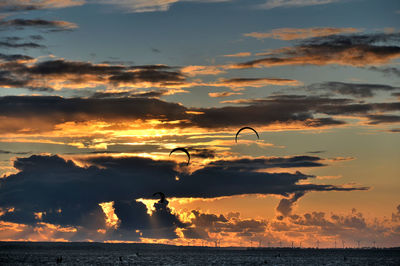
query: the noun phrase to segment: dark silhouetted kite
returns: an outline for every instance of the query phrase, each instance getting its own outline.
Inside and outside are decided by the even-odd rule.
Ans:
[[[257,136],[258,140],[259,138],[259,136],[256,130],[250,127],[243,127],[237,131],[235,138],[235,142],[237,143],[237,138],[240,132],[245,129],[249,129],[253,131],[254,131]]]
[[[190,161],[190,155],[188,151],[184,148],[178,147],[180,148],[176,148],[171,151],[169,155],[170,157],[172,153],[176,151],[181,151],[187,154],[188,158],[187,165],[189,165]]]
[[[158,202],[163,203],[167,200],[164,199],[166,198],[164,193],[160,192],[157,192],[153,194],[153,196],[160,195],[160,201]]]

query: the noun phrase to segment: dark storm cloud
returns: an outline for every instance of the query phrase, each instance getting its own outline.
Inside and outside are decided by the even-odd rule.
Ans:
[[[146,206],[142,203],[134,201],[116,201],[114,204],[115,213],[120,221],[118,229],[113,234],[115,239],[124,239],[123,234],[130,231],[140,230],[142,233],[142,237],[170,239],[179,237],[175,234],[175,229],[179,227],[182,228],[187,226],[179,220],[178,217],[171,213],[171,210],[168,206],[168,201],[164,202],[165,203],[158,202],[154,204],[154,211],[151,216],[147,214]],[[157,224],[156,228],[151,228],[152,220]],[[129,236],[126,240],[133,237]]]
[[[85,160],[93,166],[83,168],[78,166],[71,161],[67,161],[57,156],[39,156],[35,155],[28,158],[17,158],[13,166],[20,171],[1,180],[0,201],[0,207],[4,209],[15,207],[15,211],[2,215],[1,220],[23,223],[33,223],[38,220],[33,213],[40,212],[45,212],[41,221],[65,226],[70,225],[74,226],[83,224],[88,213],[92,214],[91,222],[99,226],[98,221],[104,218],[98,203],[103,202],[116,201],[116,210],[121,220],[121,229],[126,229],[134,226],[130,220],[130,211],[138,210],[136,215],[143,215],[144,207],[138,203],[131,202],[136,198],[150,198],[155,191],[163,191],[169,197],[216,197],[252,193],[275,194],[288,196],[293,193],[303,193],[307,191],[341,191],[366,190],[366,187],[345,187],[329,185],[305,184],[301,185],[296,182],[312,177],[298,172],[294,174],[286,173],[260,173],[251,171],[246,168],[216,166],[208,165],[190,175],[176,172],[175,165],[172,161],[156,161],[147,158],[133,157],[114,158],[110,157],[97,157]],[[182,226],[170,214],[166,206],[158,206],[161,217],[171,225]],[[134,222],[145,224],[146,215]],[[180,181],[174,179],[179,173]]]
[[[298,122],[307,127],[337,126],[345,123],[330,117],[314,118],[316,114],[330,115],[345,115],[358,117],[363,116],[370,119],[378,119],[374,116],[376,112],[388,112],[400,110],[400,103],[396,102],[390,103],[359,103],[349,99],[310,96],[288,95],[272,96],[264,99],[248,100],[237,106],[206,108],[188,108],[180,104],[167,102],[150,96],[157,96],[153,94],[147,97],[101,98],[64,98],[56,96],[10,96],[0,97],[0,114],[9,119],[16,119],[20,122],[14,126],[21,125],[21,129],[27,130],[25,121],[32,119],[40,119],[41,123],[32,128],[33,132],[39,132],[53,129],[55,125],[71,121],[80,122],[92,120],[109,121],[122,121],[140,119],[146,120],[151,119],[158,119],[166,122],[179,120],[182,122],[171,124],[161,124],[160,127],[184,127],[195,126],[205,128],[217,128],[236,127],[244,124],[251,125],[269,125],[275,123],[289,123]],[[4,86],[13,82],[15,86],[23,86],[24,80],[18,81],[8,80],[9,74],[0,72],[0,82]],[[1,127],[2,132],[18,132],[17,128]],[[188,114],[187,111],[196,111],[200,114]]]
[[[242,100],[236,103],[243,105],[243,109],[256,107],[260,109],[259,112],[264,109],[264,112],[271,108],[270,112],[274,113],[273,109],[278,110],[284,110],[285,112],[297,114],[303,114],[304,119],[311,118],[312,114],[341,115],[345,115],[364,116],[368,118],[368,114],[375,112],[381,112],[400,111],[400,102],[374,103],[357,102],[351,99],[341,98],[333,98],[321,96],[284,95],[276,95],[261,99]],[[310,123],[314,122],[310,119]]]
[[[378,84],[356,83],[332,82],[323,82],[325,83],[314,84],[309,86],[310,91],[330,91],[337,94],[346,95],[350,95],[356,97],[373,97],[376,91],[387,91],[400,90],[400,87],[395,87],[388,85]]]
[[[101,99],[69,98],[69,99],[56,96],[6,96],[0,98],[0,114],[12,117],[39,117],[55,123],[59,123],[63,121],[78,121],[85,120],[85,117],[89,119],[102,119],[106,120],[119,119],[136,119],[143,118],[148,119],[165,117],[169,120],[174,120],[183,119],[186,109],[184,106],[174,103],[170,103],[156,99],[148,98],[111,98]]]
[[[27,73],[40,75],[44,76],[49,75],[54,75],[77,74],[92,74],[96,75],[113,74],[117,74],[126,68],[123,66],[118,66],[96,65],[88,62],[72,61],[68,61],[61,59],[57,59],[59,60],[54,60],[39,62],[30,68],[24,67],[26,66],[21,66],[21,73]]]
[[[168,202],[154,204],[155,210],[152,216],[148,216],[146,207],[141,203],[131,201],[138,193],[144,196],[149,196],[153,191],[134,191],[140,189],[134,185],[140,183],[138,171],[152,173],[151,168],[155,166],[156,172],[160,172],[171,163],[167,162],[158,163],[154,161],[141,169],[136,169],[141,163],[150,161],[136,161],[136,165],[129,169],[120,169],[119,175],[114,180],[112,171],[107,173],[97,167],[81,168],[70,161],[66,161],[56,156],[32,156],[28,158],[19,158],[13,165],[22,172],[8,177],[1,183],[2,187],[0,199],[1,207],[13,205],[16,210],[4,214],[0,220],[19,223],[34,224],[38,222],[45,222],[65,226],[77,226],[95,230],[105,228],[105,215],[98,203],[108,201],[115,200],[115,212],[120,220],[120,226],[109,239],[119,238],[120,234],[136,229],[143,230],[143,237],[176,238],[175,228],[184,226],[167,206]],[[38,219],[34,213],[43,212],[42,218]],[[157,170],[157,164],[163,168]],[[127,189],[119,190],[127,185]],[[157,221],[157,227],[152,221]],[[125,164],[120,161],[120,166]],[[167,167],[171,171],[172,167]]]
[[[158,91],[150,91],[137,93],[129,92],[113,92],[115,93],[109,92],[97,92],[91,95],[91,98],[99,99],[110,98],[115,98],[134,97],[153,98],[158,98],[167,94],[169,92],[166,90],[160,90]]]
[[[316,97],[315,98],[302,96],[284,96],[276,97],[272,96],[264,100],[250,100],[244,103],[244,106],[231,106],[215,108],[206,108],[198,110],[205,113],[192,118],[193,123],[201,127],[210,128],[217,128],[222,127],[237,126],[245,124],[258,125],[269,125],[277,122],[282,123],[300,122],[309,127],[318,127],[332,125],[341,125],[345,122],[329,118],[315,118],[314,115],[318,106],[335,105],[348,102],[346,101],[326,98]]]
[[[185,77],[178,71],[171,70],[170,67],[163,65],[151,65],[131,66],[117,65],[95,64],[89,62],[75,61],[69,61],[61,59],[43,61],[28,65],[17,61],[21,58],[17,58],[13,61],[11,56],[4,55],[5,59],[11,63],[0,65],[0,71],[9,71],[9,80],[19,81],[24,80],[26,86],[35,87],[42,83],[51,84],[55,84],[53,89],[65,86],[72,86],[93,87],[93,82],[99,86],[130,86],[145,82],[152,83],[155,87],[176,86],[185,84]],[[12,86],[13,82],[9,84]]]
[[[253,170],[271,168],[282,168],[305,167],[319,167],[324,166],[320,157],[312,156],[295,156],[291,157],[279,157],[273,158],[251,159],[240,159],[231,161],[221,160],[212,162],[208,165],[218,167],[228,167],[233,170],[234,169],[241,170],[245,169],[249,171]]]
[[[300,42],[294,47],[290,47],[274,50],[268,57],[237,64],[232,66],[234,68],[249,68],[263,66],[269,67],[283,65],[303,65],[307,64],[316,65],[322,65],[333,64],[357,66],[363,67],[366,65],[379,65],[388,63],[393,60],[400,57],[400,47],[398,44],[400,40],[400,33],[391,33],[389,34],[381,33],[375,34],[363,34],[341,35],[335,35],[313,38]]]
[[[15,19],[11,20],[0,20],[0,30],[8,29],[10,28],[19,29],[23,29],[28,27],[31,28],[43,28],[47,29],[51,31],[68,31],[74,29],[78,27],[76,24],[70,22],[64,21],[52,21],[40,19]]]

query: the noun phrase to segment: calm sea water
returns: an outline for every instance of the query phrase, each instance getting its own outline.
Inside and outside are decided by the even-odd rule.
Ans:
[[[220,248],[179,247],[160,245],[132,244],[75,243],[37,243],[25,242],[21,243],[11,242],[0,242],[0,265],[396,265],[400,265],[400,249],[282,249],[257,249],[247,250]]]

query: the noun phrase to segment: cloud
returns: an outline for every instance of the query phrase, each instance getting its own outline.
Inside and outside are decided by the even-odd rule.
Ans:
[[[236,92],[230,92],[227,91],[223,92],[212,92],[208,93],[209,97],[215,98],[224,97],[228,97],[234,95],[241,95],[244,93]]]
[[[225,57],[246,57],[251,56],[251,53],[249,52],[242,52],[233,54],[222,55]]]
[[[291,214],[293,206],[298,200],[300,198],[306,193],[304,192],[297,192],[299,193],[294,193],[291,197],[287,199],[285,198],[281,199],[278,206],[277,207],[277,211],[279,212],[285,217]]]
[[[219,82],[213,83],[208,84],[208,86],[215,86],[219,87],[223,86],[232,88],[249,87],[262,87],[270,85],[289,86],[296,86],[302,84],[299,81],[290,79],[268,78],[232,78],[230,79],[221,79]]]
[[[295,7],[302,7],[306,6],[323,5],[338,2],[341,0],[267,0],[266,4],[259,5],[259,7],[267,9],[279,8],[280,7],[286,8]]]
[[[4,0],[0,2],[0,11],[9,11],[13,12],[18,11],[36,10],[45,9],[50,9],[63,8],[83,5],[86,2],[83,0],[66,0],[62,1],[46,0]]]
[[[395,129],[390,129],[389,132],[394,133],[400,133],[400,128],[393,128]]]
[[[26,27],[33,28],[43,28],[48,29],[51,31],[63,31],[70,30],[78,28],[77,24],[65,21],[52,21],[40,19],[15,19],[11,20],[0,20],[0,29],[6,29],[12,27],[12,28],[21,29],[28,28]]]
[[[380,84],[358,83],[331,82],[325,82],[323,83],[313,84],[308,87],[311,91],[330,91],[338,94],[345,95],[350,95],[359,98],[369,97],[373,97],[376,91],[387,91],[400,90],[400,87],[395,87],[388,85]]]
[[[219,167],[223,168],[224,167],[232,169],[243,170],[253,171],[262,169],[275,168],[289,168],[312,167],[320,167],[326,165],[322,163],[322,159],[320,157],[312,156],[293,156],[291,157],[272,157],[268,158],[246,159],[240,159],[227,161],[225,160],[220,160],[214,161],[209,163],[210,166]]]
[[[391,76],[396,76],[400,77],[400,70],[399,68],[391,67],[378,68],[376,67],[370,67],[369,70],[371,70],[383,73],[384,75]]]
[[[368,124],[373,125],[385,123],[399,123],[400,121],[400,116],[398,115],[367,115],[367,118],[369,118]]]
[[[206,66],[194,65],[190,65],[182,68],[181,67],[181,72],[186,75],[190,76],[207,75],[215,75],[220,74],[225,72],[219,67],[217,66]]]
[[[31,153],[33,152],[14,152],[12,151],[0,150],[0,154],[13,154],[22,155],[26,155]]]
[[[236,104],[244,105],[243,108],[250,107],[254,108],[257,107],[266,110],[273,107],[280,109],[278,106],[283,105],[286,107],[281,109],[288,113],[303,114],[309,113],[330,115],[353,115],[357,117],[359,115],[366,115],[372,112],[383,112],[396,111],[400,110],[400,103],[396,102],[376,103],[355,102],[355,100],[343,98],[333,98],[321,96],[288,95],[276,95],[265,98],[257,99],[246,99],[236,100]],[[229,109],[232,107],[224,107]],[[307,119],[305,116],[303,119]]]
[[[26,86],[31,88],[38,87],[48,87],[55,90],[59,90],[63,88],[77,89],[101,86],[107,86],[116,88],[121,87],[138,87],[142,88],[149,87],[171,87],[171,92],[183,86],[192,86],[185,82],[185,77],[178,71],[170,71],[168,66],[160,65],[128,66],[120,65],[94,64],[89,62],[73,61],[69,61],[62,59],[42,61],[27,65],[22,62],[11,61],[13,57],[3,55],[10,62],[7,64],[0,64],[0,70],[10,82],[9,87],[21,87]],[[2,86],[8,86],[4,82]]]
[[[346,123],[333,117],[339,115],[352,116],[357,119],[363,118],[378,119],[373,115],[392,115],[386,112],[400,111],[400,103],[396,102],[378,103],[359,103],[349,99],[314,96],[290,95],[276,95],[261,99],[240,100],[239,105],[233,106],[202,108],[189,108],[180,104],[163,101],[152,97],[157,95],[146,95],[149,97],[125,97],[119,98],[102,96],[94,98],[64,98],[56,96],[10,96],[0,97],[0,131],[18,134],[34,134],[53,131],[56,126],[69,122],[77,124],[92,121],[114,123],[140,120],[144,122],[156,119],[162,122],[154,128],[183,128],[196,127],[210,129],[223,129],[240,126],[244,124],[252,126],[271,126],[275,124],[282,126],[292,126],[313,128],[342,125]],[[8,82],[4,76],[3,82]]]
[[[91,95],[91,98],[99,99],[112,98],[126,98],[133,97],[154,98],[158,98],[162,96],[170,94],[168,90],[157,90],[159,91],[155,91],[135,92],[126,91],[124,92],[96,92]]]
[[[398,225],[389,223],[391,222],[387,219],[379,220],[375,219],[374,221],[370,222],[365,218],[363,214],[355,209],[352,209],[351,214],[330,214],[329,216],[324,212],[318,212],[306,213],[301,216],[297,215],[289,216],[289,222],[288,229],[294,231],[311,230],[323,239],[327,237],[332,240],[337,238],[345,241],[348,245],[355,240],[358,240],[364,243],[364,245],[372,245],[372,241],[390,243],[399,237],[399,232],[395,230]]]
[[[102,0],[100,1],[93,1],[93,3],[99,3],[109,5],[113,5],[126,12],[132,13],[151,12],[155,12],[166,11],[174,4],[180,2],[189,2],[208,3],[225,2],[231,0]]]
[[[160,238],[176,238],[175,229],[179,226],[184,226],[171,212],[167,206],[168,202],[154,204],[155,210],[150,217],[143,203],[134,202],[132,196],[138,193],[131,194],[128,189],[119,196],[117,191],[110,187],[114,187],[118,190],[123,183],[114,183],[113,178],[96,167],[82,168],[75,165],[72,161],[68,161],[56,156],[32,156],[28,158],[18,158],[14,165],[20,172],[1,181],[2,186],[1,198],[2,208],[10,204],[16,206],[12,212],[7,212],[0,217],[2,221],[22,223],[33,225],[39,222],[49,223],[64,226],[72,226],[89,230],[107,229],[105,214],[99,204],[111,198],[115,200],[114,208],[120,224],[117,231],[112,230],[112,235],[110,239],[117,238],[120,234],[133,229],[142,231],[144,237],[155,237],[156,232]],[[122,176],[117,177],[120,181],[124,179],[129,182],[129,173],[122,170]],[[151,172],[152,165],[150,164],[141,169]],[[40,170],[45,164],[47,170]],[[164,162],[165,166],[172,165],[168,162]],[[17,191],[26,190],[23,194]],[[34,214],[41,212],[40,217]],[[147,195],[146,191],[141,196]],[[128,236],[132,239],[132,233]],[[156,226],[152,220],[156,221]]]
[[[211,159],[215,157],[216,156],[216,152],[214,150],[207,148],[190,148],[188,149],[192,157],[207,158],[211,158]]]
[[[277,49],[269,53],[269,57],[232,65],[226,68],[242,68],[269,67],[287,65],[328,65],[332,64],[362,67],[369,65],[380,65],[387,64],[400,57],[400,48],[397,44],[400,38],[400,33],[377,33],[375,34],[341,35],[334,35],[307,39],[301,42],[297,46]]]
[[[344,28],[322,27],[316,27],[312,28],[281,28],[272,30],[268,32],[255,32],[242,34],[247,37],[253,37],[258,39],[273,38],[273,39],[288,40],[303,39],[316,37],[320,37],[338,34],[353,33],[362,31],[360,29],[352,28]]]
[[[104,215],[98,203],[113,201],[116,215],[120,218],[120,229],[132,229],[135,223],[145,223],[146,216],[131,222],[131,218],[136,209],[137,215],[144,215],[144,209],[142,205],[132,202],[133,199],[148,198],[156,191],[163,191],[169,197],[199,197],[206,198],[254,193],[286,195],[311,191],[341,191],[366,190],[366,187],[347,187],[328,185],[306,184],[296,184],[301,180],[312,178],[297,171],[295,174],[285,173],[262,173],[253,171],[261,166],[259,161],[255,167],[239,167],[238,163],[233,162],[224,166],[216,164],[209,164],[191,174],[178,173],[175,169],[177,165],[171,161],[154,160],[140,157],[91,157],[84,160],[92,166],[84,167],[77,166],[74,162],[65,160],[57,156],[44,156],[34,155],[27,158],[17,158],[13,166],[20,171],[0,180],[2,188],[0,195],[1,209],[15,208],[13,212],[7,212],[1,216],[2,221],[30,224],[36,223],[38,219],[35,213],[42,212],[40,221],[65,226],[82,226],[94,228],[106,228]],[[166,206],[161,204],[155,206],[169,223],[179,225]],[[179,174],[180,180],[176,181],[175,176]],[[84,218],[90,213],[91,219]]]
[[[0,60],[2,61],[6,61],[20,63],[28,61],[31,61],[35,59],[31,57],[26,55],[16,54],[4,54],[0,53]]]
[[[164,65],[145,65],[95,64],[90,62],[78,61],[71,61],[63,59],[30,62],[16,61],[12,61],[13,57],[5,55],[3,56],[9,61],[0,65],[0,71],[4,77],[3,86],[16,88],[26,87],[32,90],[35,88],[49,88],[53,90],[93,88],[103,86],[107,90],[115,91],[122,89],[126,91],[133,88],[161,88],[164,94],[172,94],[186,92],[183,88],[199,86],[216,87],[228,87],[232,89],[247,87],[261,87],[270,85],[289,86],[301,85],[301,82],[292,79],[270,78],[241,78],[221,79],[211,82],[203,82],[200,80],[191,80],[188,78],[198,75],[208,75],[222,72],[218,67],[192,66],[184,67],[180,69],[171,67]]]
[[[46,46],[33,42],[17,42],[11,39],[6,39],[4,40],[0,40],[0,47],[9,48],[46,48]]]
[[[210,241],[215,241],[219,239],[221,234],[225,235],[232,234],[236,237],[251,237],[261,233],[264,233],[267,227],[267,223],[265,220],[249,219],[241,219],[239,213],[231,213],[225,216],[206,213],[201,212],[196,210],[192,210],[190,217],[194,217],[190,221],[190,226],[182,230],[185,238],[190,239],[204,239]]]

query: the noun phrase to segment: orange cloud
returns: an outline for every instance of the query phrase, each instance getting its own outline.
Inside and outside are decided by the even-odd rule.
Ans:
[[[207,94],[209,95],[209,96],[213,98],[222,97],[228,97],[234,95],[241,95],[244,93],[234,92],[212,92]]]
[[[291,79],[268,78],[234,78],[230,79],[221,79],[219,82],[208,84],[210,86],[220,87],[223,86],[231,88],[249,87],[253,87],[257,88],[271,85],[284,86],[297,86],[302,84],[300,81]]]
[[[208,75],[215,75],[223,73],[225,73],[223,69],[220,68],[222,67],[216,66],[208,66],[194,65],[190,65],[180,69],[180,71],[184,74],[189,76]]]
[[[251,53],[249,52],[241,52],[233,54],[222,55],[225,57],[246,57],[251,56]]]
[[[244,36],[258,38],[256,39],[261,39],[270,38],[284,40],[306,39],[307,38],[327,36],[336,34],[351,33],[361,32],[361,29],[353,28],[344,28],[322,27],[316,27],[312,28],[281,28],[272,30],[269,32],[255,32],[243,34]]]

